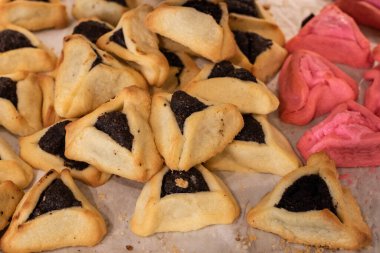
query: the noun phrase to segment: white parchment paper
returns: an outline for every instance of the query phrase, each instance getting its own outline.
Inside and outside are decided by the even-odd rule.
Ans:
[[[138,183],[115,176],[103,186],[96,188],[92,188],[78,182],[79,187],[92,203],[98,208],[105,218],[108,226],[108,233],[102,242],[94,248],[65,248],[54,252],[145,252],[216,252],[220,253],[229,252],[332,252],[327,250],[287,243],[278,236],[251,228],[247,224],[245,218],[247,210],[258,202],[279,180],[279,176],[251,173],[226,173],[217,173],[230,188],[241,207],[241,215],[234,224],[210,226],[197,231],[185,233],[162,233],[146,238],[135,236],[127,227],[134,210],[136,200],[144,184]],[[339,169],[342,184],[349,187],[358,201],[366,220],[371,228],[373,235],[373,245],[359,252],[380,252],[379,228],[380,224],[380,168],[352,168],[350,169]],[[301,21],[312,12],[317,13],[325,5],[331,2],[326,0],[263,0],[259,1],[269,6],[275,18],[288,39],[298,32]],[[71,26],[61,30],[46,31],[37,33],[39,38],[59,55],[62,47],[62,38],[66,35],[71,33],[74,25],[74,20],[72,20]],[[304,131],[319,122],[321,117],[303,128],[281,123],[276,112],[270,115],[270,121],[282,131],[294,147],[297,141]],[[345,67],[342,69],[360,83],[361,95],[368,84],[361,79],[362,71]],[[362,31],[369,37],[373,45],[380,43],[380,32],[363,27]],[[0,127],[0,135],[10,142],[14,148],[18,151],[17,139]],[[277,93],[277,77],[267,85]],[[70,13],[72,0],[63,0]],[[37,180],[43,173],[39,171],[35,173]],[[160,2],[156,0],[148,2]]]

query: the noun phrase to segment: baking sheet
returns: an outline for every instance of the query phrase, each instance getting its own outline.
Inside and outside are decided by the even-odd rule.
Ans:
[[[97,188],[91,188],[77,181],[80,188],[87,197],[99,210],[105,218],[108,226],[108,233],[102,242],[95,247],[89,248],[82,247],[61,249],[53,252],[170,252],[174,253],[181,252],[286,252],[333,252],[328,250],[288,243],[275,235],[250,228],[245,220],[247,210],[258,202],[264,194],[271,190],[278,180],[279,176],[251,173],[218,172],[218,174],[230,188],[237,200],[241,208],[241,215],[233,225],[213,225],[197,231],[185,233],[162,233],[146,238],[135,236],[128,228],[128,224],[134,211],[135,203],[143,185],[132,181],[115,176],[106,184]],[[380,222],[380,168],[365,168],[355,169],[339,169],[342,184],[349,187],[358,201],[364,216],[372,230],[373,236],[373,245],[359,252],[380,252],[379,226]],[[297,33],[302,19],[312,12],[317,13],[323,6],[332,1],[322,0],[264,0],[259,2],[269,6],[275,18],[288,39]],[[282,131],[294,147],[297,141],[304,131],[321,120],[321,117],[307,126],[299,127],[281,123],[276,112],[270,115],[270,121]],[[74,21],[72,20],[71,26],[61,30],[47,31],[36,33],[42,41],[59,55],[62,47],[62,40],[63,36],[72,32]],[[342,69],[359,82],[361,94],[368,84],[361,80],[362,71],[346,67]],[[371,40],[373,46],[380,42],[380,33],[364,27],[363,31]],[[0,136],[4,137],[18,151],[17,139],[0,127]],[[277,77],[267,85],[277,93]],[[67,5],[70,13],[72,0],[61,1]],[[37,171],[35,181],[44,173]],[[333,251],[337,252],[353,252],[351,251]],[[150,3],[159,1],[145,1]]]

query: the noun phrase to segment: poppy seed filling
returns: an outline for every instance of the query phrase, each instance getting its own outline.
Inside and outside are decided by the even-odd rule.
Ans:
[[[208,77],[209,79],[211,78],[224,77],[230,77],[239,79],[245,81],[257,82],[257,80],[255,76],[245,69],[241,68],[235,68],[230,61],[223,61],[216,64],[215,64]]]
[[[186,92],[182,91],[177,91],[173,93],[170,103],[170,107],[174,114],[178,125],[182,133],[183,133],[185,121],[190,115],[196,112],[201,111],[207,108],[208,106],[204,104],[194,97],[190,96]]]
[[[8,100],[17,108],[18,101],[17,92],[17,82],[12,80],[12,79],[5,77],[0,77],[0,97]]]
[[[116,110],[115,112],[108,112],[103,114],[99,116],[95,124],[95,128],[107,134],[121,146],[131,151],[132,149],[134,136],[131,134],[130,129],[128,124],[128,120],[125,114]]]
[[[235,40],[237,43],[239,48],[242,52],[249,60],[252,64],[254,64],[256,60],[257,57],[264,52],[272,47],[273,43],[270,39],[266,39],[255,33],[251,33],[245,32],[234,31]]]
[[[35,207],[27,220],[28,221],[33,219],[39,216],[52,211],[59,210],[72,207],[81,207],[82,203],[77,200],[69,188],[65,185],[61,179],[55,179],[41,194],[37,203]]]
[[[245,141],[249,141],[256,142],[261,144],[265,143],[265,135],[262,128],[261,124],[250,114],[243,114],[244,125],[241,131],[236,135],[234,139],[236,140]]]
[[[90,20],[88,21],[82,22],[77,25],[73,30],[73,34],[80,34],[84,36],[93,43],[97,43],[96,42],[100,37],[106,33],[110,32],[112,30],[106,24],[99,22]]]
[[[121,46],[125,48],[127,48],[124,37],[123,31],[121,28],[119,29],[110,36],[110,41],[112,41]]]
[[[230,13],[235,13],[239,14],[246,15],[259,18],[259,11],[258,11],[254,2],[255,1],[249,0],[226,0],[226,2],[229,14]]]
[[[5,52],[21,48],[26,48],[30,47],[31,48],[36,48],[31,43],[29,39],[23,34],[17,31],[8,29],[4,29],[6,30],[0,31],[0,52]]]
[[[195,9],[198,11],[212,16],[215,21],[219,24],[220,21],[222,16],[222,11],[219,6],[219,5],[203,0],[191,0],[182,5],[185,7],[190,7]]]
[[[283,208],[289,211],[294,212],[304,212],[314,210],[320,210],[327,209],[336,215],[337,215],[336,207],[334,206],[331,194],[327,185],[325,181],[318,175],[306,175],[308,176],[303,176],[295,181],[292,185],[287,188],[283,194],[279,203],[274,206],[278,208]]]
[[[65,137],[66,133],[65,126],[72,121],[67,120],[58,123],[48,129],[44,135],[41,138],[38,143],[39,147],[46,152],[60,157],[64,160],[64,166],[71,168],[71,169],[82,170],[86,169],[90,165],[86,163],[69,159],[64,155],[65,149]]]
[[[209,188],[201,172],[194,167],[187,171],[169,170],[164,176],[162,181],[161,192],[161,199],[167,195],[179,193],[192,193],[209,191]]]
[[[127,7],[128,7],[128,6],[125,0],[107,0],[107,1],[116,3],[122,6]]]

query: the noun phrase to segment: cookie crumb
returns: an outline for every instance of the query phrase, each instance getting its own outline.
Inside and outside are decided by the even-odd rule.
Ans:
[[[126,245],[126,249],[129,251],[133,251],[133,249],[134,249],[132,245]]]

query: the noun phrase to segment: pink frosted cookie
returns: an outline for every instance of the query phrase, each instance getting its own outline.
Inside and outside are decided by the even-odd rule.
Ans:
[[[364,105],[371,111],[375,114],[380,117],[380,66],[377,66],[377,67],[366,72],[365,71],[364,78],[367,80],[372,81],[371,85],[370,85],[366,91],[365,96],[365,100]]]
[[[373,62],[370,51],[370,44],[367,38],[362,34],[354,20],[349,16],[341,11],[336,5],[331,4],[325,7],[319,14],[313,18],[301,29],[299,33],[286,44],[286,48],[290,53],[298,49],[305,49],[317,52],[331,61],[361,68],[367,68],[372,66]]]
[[[380,29],[380,0],[337,0],[336,3],[340,9],[341,9],[355,19],[358,23],[378,29]]]
[[[332,110],[337,105],[348,100],[356,99],[358,92],[357,83],[350,77],[333,64],[323,57],[310,51],[304,50],[298,50],[289,56],[282,67],[279,78],[280,115],[281,120],[285,122],[297,125],[305,125],[315,118]]]
[[[304,133],[298,142],[297,147],[304,158],[306,159],[312,154],[321,151],[325,151],[335,162],[338,167],[352,167],[375,166],[380,165],[380,119],[365,107],[353,101],[349,101],[336,107],[327,118],[320,123]]]

